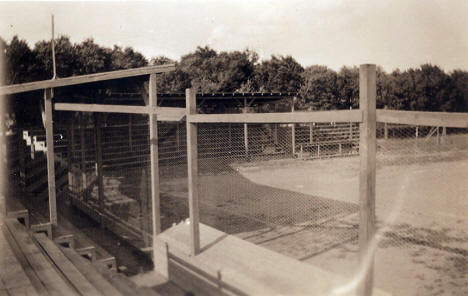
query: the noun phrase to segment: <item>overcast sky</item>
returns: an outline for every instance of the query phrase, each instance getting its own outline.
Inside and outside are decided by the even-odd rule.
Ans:
[[[74,43],[92,37],[99,44],[111,47],[115,44],[125,47],[131,46],[149,58],[162,55],[177,59],[182,55],[192,51],[198,46],[208,45],[217,50],[241,50],[248,48],[257,51],[261,58],[267,58],[272,54],[291,55],[303,65],[322,64],[337,70],[344,65],[350,66],[365,63],[376,63],[388,71],[398,68],[416,67],[424,63],[438,64],[445,70],[461,69],[468,70],[468,0],[462,0],[355,0],[297,1],[293,0],[269,1],[258,0],[216,1],[158,1],[145,2],[58,2],[0,3],[0,37],[8,41],[15,35],[27,40],[32,47],[37,41],[51,38],[50,15],[55,14],[55,35],[68,35]]]

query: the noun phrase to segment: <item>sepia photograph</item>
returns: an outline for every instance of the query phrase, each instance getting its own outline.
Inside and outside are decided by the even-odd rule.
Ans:
[[[0,296],[31,295],[70,295],[193,296],[220,295],[415,296],[468,295],[468,0],[290,0],[12,1],[0,1]]]

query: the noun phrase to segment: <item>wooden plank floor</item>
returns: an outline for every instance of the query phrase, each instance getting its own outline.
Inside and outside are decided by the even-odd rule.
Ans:
[[[69,285],[69,284],[61,273],[55,268],[53,264],[44,254],[41,250],[34,242],[24,226],[19,223],[16,219],[5,219],[4,232],[5,234],[7,229],[11,236],[10,243],[16,242],[18,251],[21,252],[26,260],[23,263],[23,268],[30,269],[34,272],[35,276],[40,281],[35,283],[35,286],[42,290],[41,284],[49,295],[79,295],[78,291]]]
[[[38,295],[32,284],[30,280],[23,269],[9,245],[3,231],[0,231],[0,295]]]

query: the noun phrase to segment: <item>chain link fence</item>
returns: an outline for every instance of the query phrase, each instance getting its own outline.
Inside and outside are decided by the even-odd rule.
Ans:
[[[466,199],[468,195],[468,129],[433,126],[416,126],[379,123],[378,128],[377,179],[376,211],[379,228],[379,241],[376,259],[376,279],[387,291],[399,294],[416,295],[466,295],[468,291],[468,221],[466,217],[468,210]],[[399,275],[404,287],[388,280],[388,269]]]

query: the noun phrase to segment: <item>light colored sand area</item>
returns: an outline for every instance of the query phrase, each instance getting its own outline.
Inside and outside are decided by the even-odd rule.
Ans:
[[[378,167],[377,178],[376,207],[381,240],[375,258],[375,279],[376,287],[396,295],[468,295],[468,181],[468,159],[460,159],[456,161],[442,161],[384,166]],[[297,226],[281,227],[274,229],[265,229],[238,235],[265,247],[340,274],[351,279],[356,270],[358,257],[357,239],[358,214],[351,215],[329,220],[319,226],[310,228]],[[235,166],[237,172],[254,183],[311,195],[324,197],[346,202],[357,203],[358,170],[359,158],[343,158],[308,161],[285,161],[262,163],[251,163],[245,166]]]
[[[454,221],[467,219],[468,213],[468,166],[468,158],[457,161],[445,162],[434,162],[422,164],[412,164],[393,166],[385,166],[378,169],[376,185],[376,204],[377,214],[380,219],[392,219],[391,213],[398,217],[400,212],[411,213],[417,215],[429,216],[440,222],[447,220],[450,224]],[[254,165],[236,167],[237,171],[243,176],[255,183],[275,188],[279,188],[310,195],[323,197],[358,204],[358,186],[359,158],[353,158],[329,159],[309,161],[294,161],[289,165],[268,166]],[[418,218],[405,215],[411,221]]]

